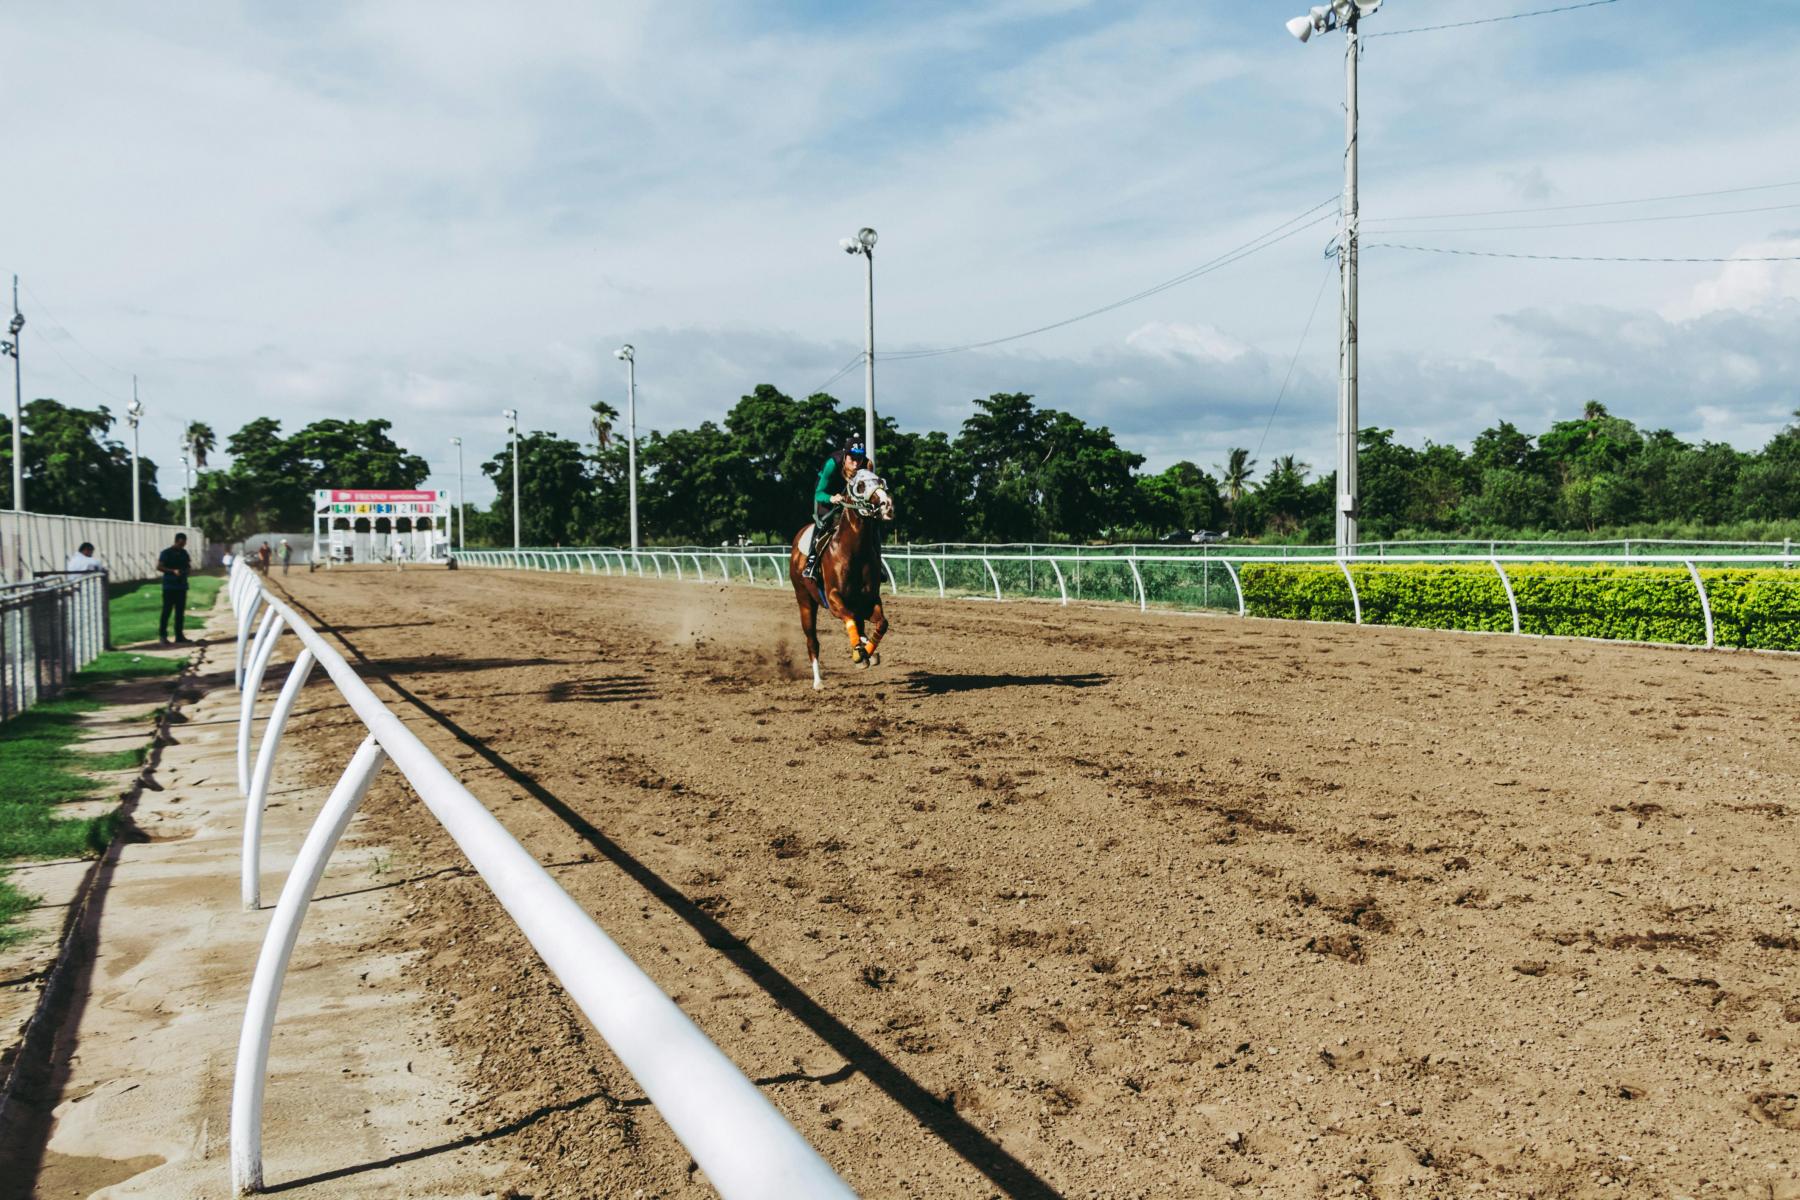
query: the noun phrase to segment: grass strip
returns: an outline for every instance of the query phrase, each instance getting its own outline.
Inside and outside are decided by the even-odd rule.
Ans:
[[[160,580],[148,580],[113,585],[109,602],[112,640],[115,645],[124,646],[153,640],[157,637],[162,595]],[[196,615],[203,621],[205,613],[210,610],[224,581],[220,575],[195,575],[190,577],[187,613],[191,624],[197,624]]]

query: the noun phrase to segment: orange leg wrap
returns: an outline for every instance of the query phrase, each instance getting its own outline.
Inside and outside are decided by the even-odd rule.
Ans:
[[[854,648],[859,645],[861,641],[857,627],[857,622],[852,618],[850,619],[845,619],[844,623],[851,646]]]

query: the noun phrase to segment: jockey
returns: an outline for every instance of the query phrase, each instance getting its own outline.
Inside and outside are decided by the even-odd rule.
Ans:
[[[869,467],[869,458],[860,436],[847,440],[841,450],[833,454],[821,467],[814,494],[814,531],[804,572],[806,578],[816,579],[819,559],[829,531],[834,522],[840,506],[846,501],[842,488],[858,471]]]

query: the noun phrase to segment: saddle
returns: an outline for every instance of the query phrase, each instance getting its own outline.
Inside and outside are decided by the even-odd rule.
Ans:
[[[817,530],[817,526],[810,524],[802,531],[798,545],[798,550],[802,555],[810,557],[812,553],[812,546]],[[820,545],[821,554],[829,544],[836,531],[838,522],[834,520],[827,526],[824,540]]]

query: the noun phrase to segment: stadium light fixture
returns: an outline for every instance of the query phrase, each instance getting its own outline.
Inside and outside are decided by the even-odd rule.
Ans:
[[[628,476],[629,540],[631,550],[635,553],[639,547],[637,484],[638,477],[635,452],[635,351],[632,344],[626,343],[614,352],[615,357],[625,362],[627,371]]]
[[[132,469],[131,478],[132,500],[132,523],[140,523],[140,509],[141,498],[139,478],[139,425],[145,409],[137,396],[137,377],[133,375],[133,398],[127,409],[127,420],[132,432]]]
[[[509,422],[512,445],[513,468],[512,473],[513,497],[513,530],[515,551],[521,547],[520,472],[518,414],[517,409],[509,408],[502,411],[503,417]]]
[[[874,342],[873,251],[878,239],[877,231],[870,227],[861,227],[853,237],[841,239],[839,244],[847,254],[863,256],[866,265],[865,380],[865,431],[864,446],[872,464],[875,453],[874,362],[875,355]]]
[[[1336,519],[1336,552],[1339,557],[1353,557],[1357,552],[1359,491],[1357,468],[1358,398],[1358,269],[1360,230],[1358,200],[1358,70],[1360,21],[1376,11],[1383,0],[1332,0],[1286,22],[1286,29],[1303,44],[1314,34],[1342,28],[1346,35],[1346,118],[1345,181],[1338,255],[1340,270],[1340,347]]]

